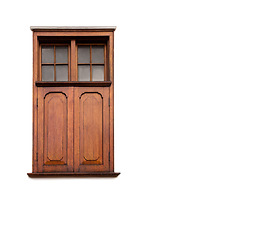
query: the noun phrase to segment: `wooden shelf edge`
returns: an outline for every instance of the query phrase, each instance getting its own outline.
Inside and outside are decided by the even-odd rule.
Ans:
[[[58,172],[56,173],[27,173],[27,175],[31,178],[43,178],[60,177],[84,177],[82,178],[89,177],[116,177],[121,173],[115,172],[96,172],[78,173],[66,173]]]
[[[110,86],[112,82],[110,81],[92,82],[94,81],[88,82],[69,81],[67,82],[50,82],[36,81],[35,84],[38,87],[61,87],[68,86],[85,87],[108,87]]]

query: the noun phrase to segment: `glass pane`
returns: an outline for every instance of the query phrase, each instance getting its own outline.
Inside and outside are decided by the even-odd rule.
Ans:
[[[56,63],[68,63],[68,47],[66,46],[56,46]]]
[[[52,46],[42,46],[42,63],[54,63],[54,47]]]
[[[104,46],[92,46],[92,63],[104,63]]]
[[[90,81],[90,66],[86,65],[79,65],[78,68],[78,81]]]
[[[42,81],[54,81],[54,66],[50,65],[52,66],[42,66]]]
[[[88,46],[78,46],[78,63],[90,63],[90,47]]]
[[[92,66],[92,81],[104,81],[104,66]]]
[[[68,81],[68,66],[66,65],[56,65],[56,81]]]

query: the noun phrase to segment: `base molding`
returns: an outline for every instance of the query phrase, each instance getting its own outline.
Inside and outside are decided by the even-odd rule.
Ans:
[[[89,172],[79,173],[69,172],[71,173],[65,172],[57,172],[55,173],[27,173],[27,175],[31,178],[46,178],[63,177],[79,177],[83,178],[88,177],[116,177],[121,173],[113,172]]]

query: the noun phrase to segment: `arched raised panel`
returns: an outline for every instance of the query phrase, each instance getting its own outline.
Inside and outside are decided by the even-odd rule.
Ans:
[[[67,98],[65,94],[61,92],[51,92],[46,94],[44,98],[44,140],[45,138],[44,145],[44,165],[61,164],[67,164],[67,155],[66,157],[67,149]]]
[[[102,164],[103,158],[103,153],[102,155],[103,149],[103,100],[102,96],[98,93],[88,93],[86,92],[80,96],[80,140],[81,138],[80,145],[80,160],[81,164]]]

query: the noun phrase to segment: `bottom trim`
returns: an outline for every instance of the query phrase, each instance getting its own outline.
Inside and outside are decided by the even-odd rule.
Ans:
[[[61,172],[57,172],[55,173],[27,173],[28,176],[32,178],[42,178],[59,177],[116,177],[121,173],[111,172],[94,172],[76,173],[69,173]]]

